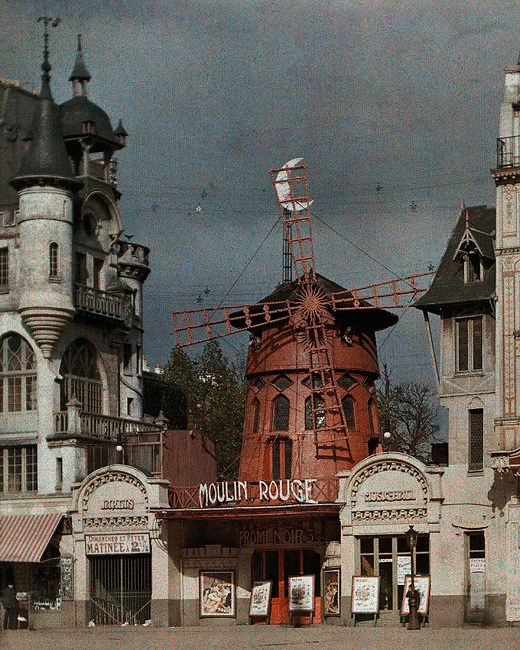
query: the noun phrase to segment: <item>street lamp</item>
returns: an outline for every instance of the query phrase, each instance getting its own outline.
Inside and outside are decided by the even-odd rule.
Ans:
[[[409,530],[406,533],[406,537],[411,557],[411,584],[406,596],[409,602],[409,616],[407,630],[416,630],[421,628],[418,612],[418,608],[420,600],[420,596],[419,591],[415,589],[415,551],[418,533],[410,524]]]

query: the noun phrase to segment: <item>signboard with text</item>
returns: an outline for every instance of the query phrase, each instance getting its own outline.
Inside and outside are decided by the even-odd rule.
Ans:
[[[112,555],[142,553],[150,553],[150,541],[148,533],[128,533],[126,534],[99,534],[85,536],[86,555]]]

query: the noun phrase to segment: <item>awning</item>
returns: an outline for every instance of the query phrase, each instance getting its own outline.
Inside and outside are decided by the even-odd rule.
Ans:
[[[60,512],[40,515],[13,515],[0,517],[0,562],[39,562],[57,527],[63,516]]]

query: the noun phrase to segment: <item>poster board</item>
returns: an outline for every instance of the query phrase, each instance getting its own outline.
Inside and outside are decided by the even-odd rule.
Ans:
[[[289,613],[295,613],[308,612],[312,613],[314,609],[314,575],[305,575],[303,576],[293,576],[289,577]]]
[[[323,587],[322,591],[323,595],[323,616],[340,616],[341,610],[341,595],[340,568],[334,567],[327,567],[323,569]]]
[[[352,614],[378,614],[379,610],[379,602],[380,580],[380,576],[353,576],[352,585],[352,603],[351,607]]]
[[[415,589],[419,591],[420,599],[418,609],[418,614],[427,616],[429,611],[430,589],[430,575],[420,576],[414,576],[414,581]],[[406,595],[411,587],[411,575],[406,575],[405,580],[401,612],[403,616],[409,615],[410,612],[409,607],[409,601]]]
[[[272,580],[265,580],[263,581],[258,581],[254,582],[251,593],[249,613],[249,617],[269,617],[271,601],[272,585]]]
[[[208,617],[235,617],[236,606],[235,605],[235,571],[229,571],[201,570],[199,576],[199,613],[201,618]]]

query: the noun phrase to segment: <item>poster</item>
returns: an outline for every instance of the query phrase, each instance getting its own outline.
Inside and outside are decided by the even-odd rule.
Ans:
[[[295,576],[289,577],[289,612],[312,612],[314,609],[314,575],[307,575],[305,576]]]
[[[201,571],[199,589],[200,617],[235,617],[235,580],[234,571]]]
[[[60,581],[61,596],[63,600],[74,600],[73,561],[72,557],[62,557],[60,561]]]
[[[259,581],[254,582],[251,594],[249,617],[258,616],[265,617],[269,616],[270,603],[272,587],[272,581]]]
[[[411,558],[408,554],[404,556],[397,556],[397,585],[404,585],[406,575],[411,575]]]
[[[418,609],[418,613],[422,615],[428,615],[430,590],[430,576],[414,576],[414,581],[415,589],[419,591],[420,596],[420,600]],[[407,594],[411,584],[411,575],[406,575],[403,593],[403,598],[401,611],[402,615],[409,615],[409,601],[405,594]]]
[[[323,571],[323,614],[326,616],[340,616],[340,598],[341,594],[340,581],[340,568],[325,568]]]
[[[353,576],[352,589],[352,614],[377,614],[379,611],[379,586],[380,576]]]

